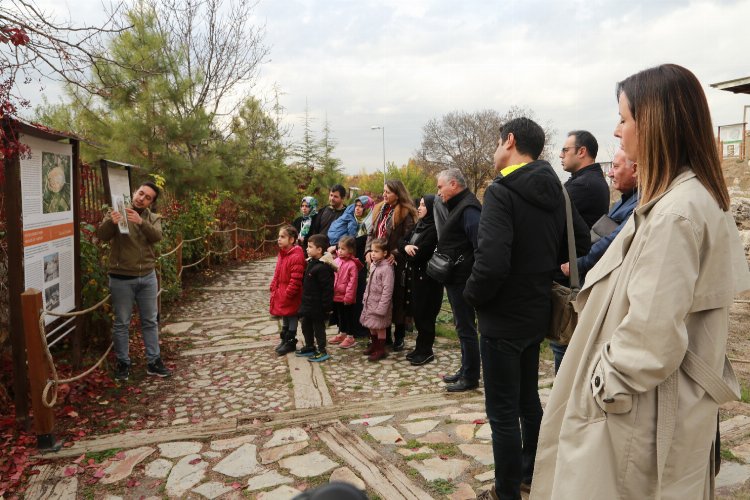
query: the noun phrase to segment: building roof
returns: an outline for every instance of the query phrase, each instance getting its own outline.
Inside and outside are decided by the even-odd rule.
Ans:
[[[750,94],[750,76],[728,81],[711,84],[711,87],[722,90],[730,91],[734,93]]]

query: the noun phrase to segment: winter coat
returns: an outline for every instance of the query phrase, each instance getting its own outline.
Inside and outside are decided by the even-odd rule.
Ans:
[[[306,265],[302,247],[294,246],[286,250],[279,250],[276,266],[270,286],[271,297],[270,302],[270,314],[274,316],[292,316],[296,315],[302,300],[302,282]]]
[[[121,234],[117,225],[111,220],[111,214],[107,214],[96,231],[97,237],[103,241],[111,241],[110,248],[108,273],[129,276],[145,276],[154,271],[156,262],[156,251],[155,246],[162,238],[161,215],[155,213],[146,208],[139,214],[144,221],[140,225],[128,221],[129,234]]]
[[[384,329],[391,325],[392,307],[392,295],[394,287],[394,266],[388,264],[384,259],[378,262],[371,264],[370,274],[368,279],[363,301],[363,310],[360,318],[360,322],[364,327],[372,329]]]
[[[331,223],[327,233],[330,245],[336,245],[343,236],[347,235],[356,237],[359,225],[354,213],[357,204],[353,203],[347,206],[343,214]]]
[[[608,215],[614,221],[619,224],[609,235],[605,235],[592,245],[588,253],[584,256],[578,257],[577,261],[579,274],[583,276],[595,265],[605,252],[611,243],[621,230],[637,205],[639,198],[637,190],[632,192],[627,196],[623,195],[619,201],[614,204]]]
[[[387,222],[386,231],[386,237],[389,252],[393,254],[396,260],[395,273],[395,286],[393,292],[393,306],[392,319],[394,324],[405,324],[407,315],[406,300],[406,282],[405,257],[399,250],[399,243],[405,236],[411,232],[415,225],[415,217],[407,207],[399,204],[394,207],[393,217]],[[366,244],[366,253],[370,250],[371,243],[377,236],[378,217],[385,205],[382,201],[373,208],[372,217],[372,226]]]
[[[550,292],[554,273],[567,258],[566,218],[563,188],[555,172],[547,161],[533,161],[505,175],[498,176],[486,190],[478,231],[478,246],[472,271],[464,290],[464,299],[476,309],[479,329],[483,336],[510,339],[542,339],[547,331],[551,309]],[[590,235],[583,225],[576,239],[580,247],[587,251],[590,244]]]
[[[598,219],[608,211],[610,199],[610,193],[609,188],[600,165],[595,163],[582,168],[573,174],[565,184],[565,187],[573,204],[582,218],[590,229]]]
[[[538,447],[531,499],[713,499],[713,446],[719,404],[739,397],[737,382],[725,358],[730,307],[736,293],[750,288],[750,275],[733,217],[722,211],[691,170],[684,171],[671,184],[665,193],[637,208],[603,257],[588,274],[586,285],[578,295],[577,304],[581,311],[576,329],[558,373],[544,415]]]
[[[330,254],[326,253],[319,259],[308,259],[308,264],[305,273],[303,283],[302,301],[298,312],[298,316],[314,319],[325,319],[333,309],[334,274],[336,269],[336,266]]]
[[[354,304],[356,301],[358,282],[358,277],[359,271],[365,266],[354,256],[349,256],[343,259],[338,257],[334,260],[338,268],[335,275],[334,288],[334,302],[349,304]]]

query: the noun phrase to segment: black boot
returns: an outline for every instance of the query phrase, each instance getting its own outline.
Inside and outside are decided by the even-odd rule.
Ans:
[[[286,338],[288,330],[286,328],[282,328],[279,335],[280,335],[280,340],[279,344],[275,347],[275,351],[278,352],[280,351],[286,342]]]
[[[405,346],[405,342],[404,342],[406,330],[405,325],[401,324],[402,325],[396,325],[394,337],[394,342],[392,348],[392,352],[399,352],[404,350]]]
[[[277,354],[280,356],[286,355],[287,353],[294,352],[296,349],[297,340],[296,337],[296,330],[294,331],[287,331],[286,335],[286,339],[284,343],[280,347],[276,349]]]

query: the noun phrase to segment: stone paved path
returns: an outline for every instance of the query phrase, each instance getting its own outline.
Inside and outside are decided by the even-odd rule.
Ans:
[[[59,499],[92,498],[230,498],[289,499],[304,490],[332,480],[345,480],[366,491],[370,499],[470,499],[493,483],[492,450],[481,390],[448,396],[439,377],[458,368],[460,353],[456,342],[438,339],[435,363],[413,368],[400,352],[379,363],[368,363],[361,354],[364,344],[347,350],[331,347],[332,360],[317,365],[292,355],[278,358],[272,350],[278,339],[279,322],[268,316],[268,286],[275,261],[268,259],[226,271],[190,302],[176,307],[162,327],[163,341],[180,345],[172,379],[147,379],[140,387],[152,402],[145,415],[134,413],[120,422],[128,432],[82,441],[60,452],[34,476],[25,498]],[[742,403],[731,403],[731,418],[722,422],[722,434],[737,462],[726,462],[717,480],[720,496],[728,499],[750,476],[750,449],[750,409]],[[109,457],[80,473],[90,456]],[[551,378],[540,380],[542,400],[546,401]],[[552,367],[545,361],[541,377],[548,377]]]

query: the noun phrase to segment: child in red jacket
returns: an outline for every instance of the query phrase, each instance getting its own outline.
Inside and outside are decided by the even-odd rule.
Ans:
[[[270,285],[270,315],[282,317],[282,329],[280,333],[280,342],[274,351],[280,356],[294,351],[296,347],[296,333],[298,322],[298,311],[302,298],[302,282],[306,265],[303,249],[295,244],[298,236],[297,230],[292,226],[285,226],[280,229],[277,241],[279,252],[273,278]]]
[[[356,325],[355,321],[354,308],[357,292],[359,270],[364,266],[356,256],[356,242],[353,236],[342,236],[338,243],[337,257],[335,261],[338,269],[335,275],[334,288],[334,306],[336,310],[338,319],[339,333],[328,342],[332,344],[339,344],[339,348],[351,348],[356,344],[353,334]]]

